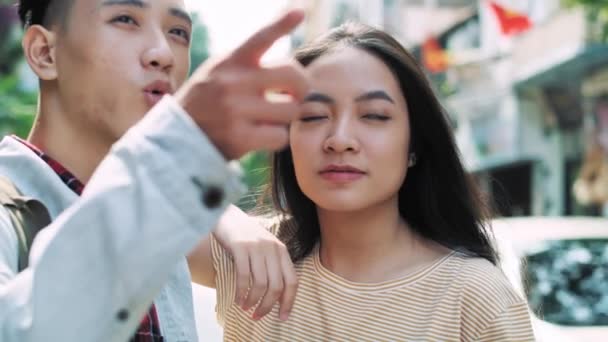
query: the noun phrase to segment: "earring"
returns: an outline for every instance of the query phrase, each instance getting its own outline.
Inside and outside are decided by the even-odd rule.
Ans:
[[[415,153],[410,153],[408,160],[408,168],[410,168],[416,165],[417,161],[417,158]]]

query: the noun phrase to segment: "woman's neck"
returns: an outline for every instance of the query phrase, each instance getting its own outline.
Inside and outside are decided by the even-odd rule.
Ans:
[[[319,222],[321,230],[320,257],[323,266],[340,276],[351,281],[366,283],[375,283],[395,279],[408,273],[421,265],[430,263],[446,252],[444,248],[439,248],[433,243],[428,241],[416,234],[400,215],[398,210],[396,206],[381,206],[354,212],[331,212],[318,209]]]

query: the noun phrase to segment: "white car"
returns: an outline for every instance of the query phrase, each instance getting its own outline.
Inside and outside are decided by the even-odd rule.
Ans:
[[[527,297],[533,316],[535,333],[538,341],[575,341],[579,342],[608,341],[608,218],[582,217],[522,217],[496,219],[491,222],[501,256],[501,263],[504,271],[519,291]]]

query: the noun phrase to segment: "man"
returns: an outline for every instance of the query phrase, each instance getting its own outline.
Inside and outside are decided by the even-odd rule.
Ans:
[[[189,66],[188,54],[191,24],[182,0],[21,0],[20,13],[26,28],[22,45],[28,63],[41,80],[38,115],[27,142],[9,137],[0,142],[0,174],[10,179],[26,195],[43,201],[54,222],[39,233],[31,250],[29,267],[17,274],[17,239],[4,207],[0,209],[0,341],[190,341],[196,341],[189,275],[205,284],[214,284],[208,239],[196,243],[214,227],[227,206],[241,194],[237,171],[225,162],[254,149],[281,149],[288,141],[287,125],[298,110],[298,101],[309,91],[303,71],[292,63],[265,69],[258,64],[261,56],[277,39],[291,31],[302,19],[302,12],[292,11],[261,30],[225,58],[199,68],[183,86]],[[254,316],[267,314],[279,299],[281,318],[287,318],[295,295],[296,279],[284,246],[262,229],[242,229],[251,222],[233,206],[221,221],[216,236],[233,255],[238,266],[237,301],[245,310],[257,305]],[[293,97],[291,101],[270,102],[264,97],[267,90],[287,92]],[[193,249],[189,270],[183,256]]]

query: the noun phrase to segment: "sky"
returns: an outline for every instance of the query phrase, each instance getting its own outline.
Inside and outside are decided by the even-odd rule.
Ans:
[[[290,0],[258,0],[254,1],[238,0],[185,0],[188,8],[199,13],[202,19],[209,29],[210,41],[210,50],[212,55],[224,54],[232,50],[245,40],[258,29],[278,16],[289,4]],[[290,44],[287,37],[278,41],[262,60],[270,62],[287,56]]]

